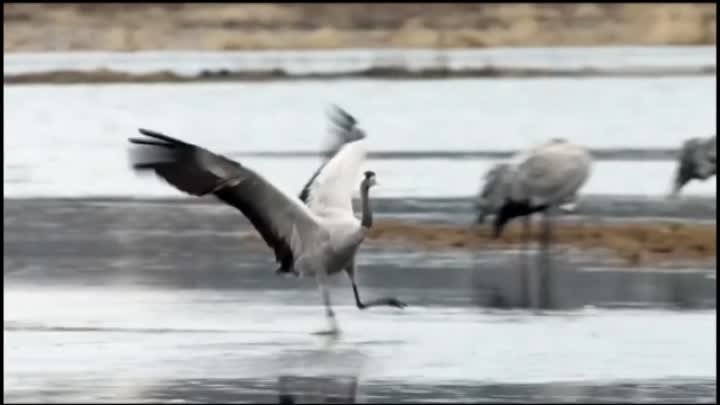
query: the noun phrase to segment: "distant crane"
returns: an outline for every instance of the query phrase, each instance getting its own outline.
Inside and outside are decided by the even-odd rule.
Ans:
[[[678,158],[677,166],[670,195],[671,198],[676,197],[684,186],[692,180],[706,180],[716,174],[716,135],[714,134],[707,138],[696,137],[689,139],[684,142]]]
[[[478,212],[476,222],[483,223],[486,216],[491,212],[495,215],[493,226],[493,237],[498,238],[509,221],[517,217],[523,217],[523,235],[525,244],[529,241],[530,227],[530,215],[542,211],[544,218],[540,240],[542,252],[539,268],[540,274],[540,306],[546,308],[550,306],[549,287],[550,267],[549,248],[551,240],[551,220],[556,209],[562,205],[574,202],[581,188],[587,181],[591,173],[592,157],[586,148],[563,139],[554,139],[514,156],[510,162],[501,163],[491,168],[485,176],[485,182],[477,204]],[[527,269],[523,269],[521,286],[524,303],[528,307],[528,291],[529,277]]]

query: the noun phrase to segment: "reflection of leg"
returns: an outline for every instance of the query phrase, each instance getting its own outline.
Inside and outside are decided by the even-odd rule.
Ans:
[[[329,289],[324,284],[322,288],[323,290],[323,297],[326,310],[326,316],[329,323],[330,331],[335,333],[339,332],[339,329],[335,315],[330,302]]]
[[[539,284],[540,300],[539,307],[545,309],[550,308],[551,304],[550,300],[551,268],[551,253],[550,249],[551,243],[551,224],[552,209],[548,208],[544,213],[543,218],[543,223],[541,239],[541,249],[539,271],[540,277]]]
[[[521,249],[521,257],[522,265],[520,271],[520,283],[521,303],[521,307],[526,308],[530,307],[529,275],[530,234],[531,227],[530,220],[530,215],[523,217],[523,245]]]
[[[295,405],[295,400],[292,394],[288,392],[287,381],[288,377],[279,377],[278,382],[278,402],[282,404]]]
[[[281,393],[278,397],[279,404],[286,405],[293,405],[295,404],[295,400],[292,394],[290,394]]]
[[[356,377],[351,377],[351,381],[346,388],[347,390],[344,397],[338,399],[342,399],[344,403],[349,403],[353,404],[356,403],[357,397],[357,388],[358,382]]]

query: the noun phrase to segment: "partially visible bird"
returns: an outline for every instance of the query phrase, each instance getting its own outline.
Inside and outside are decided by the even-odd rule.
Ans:
[[[496,216],[494,223],[494,236],[499,237],[504,227],[511,219],[541,211],[545,213],[547,218],[553,209],[577,199],[577,195],[590,176],[592,163],[592,158],[590,153],[586,148],[562,139],[555,139],[516,156],[510,167],[509,180],[506,180],[505,198]]]
[[[505,162],[501,162],[490,167],[483,177],[482,187],[479,192],[475,201],[474,206],[476,213],[475,224],[484,224],[487,217],[497,214],[505,203],[505,196],[509,189],[509,185],[513,178],[513,166],[509,163]],[[578,196],[576,195],[567,198],[559,206],[559,211],[565,213],[574,212],[577,206]]]
[[[683,145],[678,157],[676,172],[673,181],[670,197],[676,197],[684,186],[692,180],[706,180],[716,174],[716,136],[714,133],[711,137],[703,138],[697,137],[686,140]]]

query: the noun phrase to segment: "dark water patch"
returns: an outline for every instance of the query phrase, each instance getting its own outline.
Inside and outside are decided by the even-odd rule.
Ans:
[[[366,79],[399,80],[440,80],[478,78],[487,79],[509,79],[566,78],[570,79],[585,78],[645,78],[674,76],[679,77],[708,76],[716,74],[716,67],[708,65],[695,67],[649,67],[627,68],[530,68],[491,66],[458,69],[443,67],[412,69],[405,67],[378,66],[357,70],[326,72],[312,72],[294,73],[280,67],[262,70],[204,69],[195,74],[181,74],[168,70],[161,70],[144,73],[135,73],[106,69],[97,69],[92,71],[68,70],[4,74],[4,85],[51,84],[141,83],[182,83],[205,82],[331,80]]]
[[[147,216],[158,222],[171,219],[179,225],[186,225],[176,213],[183,212],[188,215],[188,228],[196,228],[204,223],[208,223],[207,229],[221,232],[236,228],[237,221],[244,221],[242,215],[211,198],[158,198],[104,197],[54,198],[4,198],[4,222],[22,221],[26,223],[50,224],[61,219],[87,222],[91,219],[104,221],[99,224],[106,224],[121,215],[129,217]],[[585,218],[593,217],[644,220],[660,218],[667,220],[680,219],[685,220],[716,221],[716,196],[686,196],[676,199],[631,195],[583,194],[575,210],[569,213],[559,212],[566,217]],[[417,198],[409,197],[387,198],[373,198],[373,209],[378,216],[388,218],[410,218],[422,222],[457,224],[462,223],[471,224],[476,214],[475,207],[476,200],[475,196],[451,198]],[[235,221],[213,221],[214,217],[227,215],[234,214]],[[79,214],[74,217],[64,218],[69,213]],[[66,226],[67,230],[72,230],[72,226]],[[198,218],[193,213],[203,217]]]
[[[565,382],[523,384],[519,383],[431,384],[404,383],[399,381],[363,381],[353,376],[335,376],[311,377],[282,375],[276,379],[201,379],[170,381],[146,391],[144,395],[149,399],[164,401],[179,400],[190,402],[239,403],[306,403],[310,402],[339,403],[411,403],[448,402],[483,403],[503,402],[514,403],[540,402],[621,403],[716,403],[716,385],[713,379],[674,380],[670,379],[636,381],[563,383]]]
[[[4,323],[4,330],[16,332],[57,332],[102,333],[122,333],[145,334],[169,334],[173,335],[178,334],[199,333],[203,334],[212,333],[248,333],[243,331],[233,330],[211,329],[164,328],[142,328],[120,327],[78,326],[58,326],[38,324],[24,322],[6,321]],[[257,334],[263,332],[253,332]]]
[[[413,160],[417,159],[430,160],[449,160],[466,159],[470,160],[485,159],[508,159],[520,152],[519,150],[449,150],[415,151],[401,150],[395,151],[388,150],[384,151],[368,151],[368,159],[375,160]],[[675,161],[681,151],[676,148],[612,148],[594,149],[589,151],[595,161],[623,161],[627,160],[640,161]],[[277,158],[295,158],[324,157],[323,153],[312,151],[301,151],[262,151],[231,152],[227,155],[234,158],[256,157]]]
[[[127,286],[158,289],[233,291],[274,291],[282,293],[276,299],[295,305],[318,305],[318,294],[315,279],[279,277],[273,273],[275,266],[270,250],[259,242],[248,242],[243,236],[253,232],[241,216],[232,209],[218,204],[176,200],[157,202],[110,200],[4,199],[4,281],[6,286],[85,287],[116,287]],[[531,290],[535,291],[535,259],[524,259],[514,250],[483,249],[459,251],[436,251],[379,244],[363,246],[357,260],[361,295],[369,297],[385,295],[396,296],[415,306],[484,306],[514,308],[523,300],[519,286],[523,260],[530,260]],[[553,259],[556,269],[552,283],[552,299],[558,309],[582,307],[588,305],[634,307],[638,304],[692,308],[714,307],[716,296],[715,266],[707,265],[692,269],[675,265],[669,271],[658,268],[626,268],[583,254],[559,250]],[[403,211],[398,206],[434,215],[437,211],[458,209],[469,204],[467,200],[458,199],[447,202],[440,200],[379,200],[379,211],[390,216]],[[341,275],[330,279],[339,305],[355,305],[347,277]]]

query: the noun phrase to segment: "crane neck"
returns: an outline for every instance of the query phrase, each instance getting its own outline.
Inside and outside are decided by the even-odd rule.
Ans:
[[[364,228],[368,229],[373,225],[373,220],[372,213],[369,200],[369,186],[363,183],[360,188],[362,212],[361,225]]]

